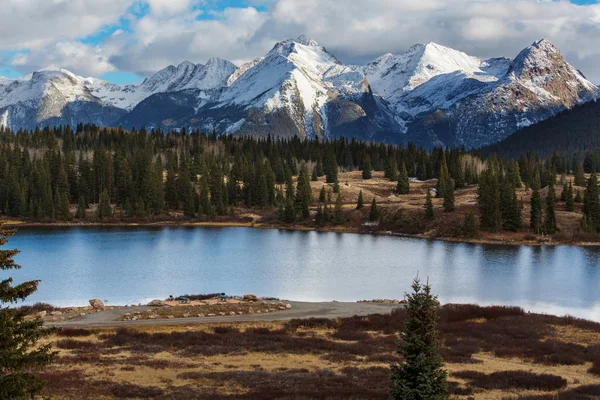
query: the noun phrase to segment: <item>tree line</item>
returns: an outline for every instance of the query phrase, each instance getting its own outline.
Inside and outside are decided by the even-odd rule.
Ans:
[[[384,171],[385,178],[398,182],[398,193],[409,193],[409,176],[424,180],[437,178],[441,169],[459,187],[477,182],[478,174],[474,165],[462,163],[465,149],[434,149],[428,152],[411,144],[405,147],[340,139],[328,141],[220,136],[195,132],[126,131],[80,124],[74,130],[67,126],[14,132],[5,129],[0,131],[0,212],[5,216],[50,220],[129,218],[144,218],[179,212],[189,217],[200,216],[210,217],[230,214],[234,206],[280,208],[282,218],[291,221],[299,217],[307,218],[308,209],[314,202],[309,183],[322,177],[339,193],[338,172],[361,170],[365,179],[369,179],[373,171]],[[96,205],[95,216],[89,216],[85,212],[92,204]],[[324,214],[332,195],[322,200]],[[70,213],[70,207],[76,205],[77,213]],[[120,211],[117,215],[112,205],[116,205]]]

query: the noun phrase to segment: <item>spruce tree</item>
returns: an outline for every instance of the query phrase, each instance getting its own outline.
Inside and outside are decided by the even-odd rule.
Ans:
[[[555,194],[554,185],[551,183],[548,188],[548,193],[546,199],[546,208],[544,216],[544,232],[547,234],[554,234],[558,231],[555,210]]]
[[[410,187],[408,174],[405,163],[403,162],[400,169],[399,174],[397,189],[398,194],[409,194],[410,192]]]
[[[407,296],[407,319],[403,328],[397,348],[398,353],[404,360],[392,366],[392,387],[389,399],[398,400],[442,400],[446,398],[447,384],[447,373],[443,368],[443,360],[438,351],[440,343],[437,325],[439,318],[440,306],[436,296],[432,296],[430,284],[422,285],[418,277],[412,284],[413,292]]]
[[[436,189],[436,195],[439,199],[445,197],[446,191],[450,186],[449,182],[450,180],[448,168],[445,155],[443,153],[440,166],[439,176]],[[451,189],[454,190],[454,187]]]
[[[431,190],[427,189],[427,192],[426,199],[424,207],[425,213],[425,217],[428,219],[433,219],[434,217],[434,208],[432,199]]]
[[[472,212],[468,212],[465,216],[463,227],[463,231],[465,236],[471,238],[476,236],[477,232],[476,222],[474,213]]]
[[[391,181],[396,181],[398,178],[398,168],[397,164],[396,159],[392,157],[388,157],[386,161],[384,172],[384,177],[390,180]]]
[[[577,162],[575,169],[575,182],[574,180],[575,186],[583,187],[586,186],[586,180],[584,171],[583,164],[579,162]]]
[[[96,217],[101,220],[112,218],[113,214],[112,213],[112,208],[110,202],[110,198],[108,192],[105,187],[102,192],[100,197],[100,201],[98,205],[96,213]]]
[[[357,202],[357,206],[356,209],[359,210],[363,208],[364,206],[363,194],[362,190],[360,190]]]
[[[455,204],[454,185],[453,181],[450,177],[446,182],[446,187],[444,190],[444,198],[443,202],[444,212],[454,212],[455,210]]]
[[[584,201],[583,212],[586,216],[590,227],[590,231],[600,231],[600,189],[599,187],[596,173],[592,173],[589,179],[584,195]]]
[[[583,198],[579,189],[578,191],[577,189],[576,194],[574,201],[576,203],[583,203]]]
[[[86,218],[86,211],[87,205],[85,204],[85,200],[84,196],[80,196],[78,204],[78,207],[75,216],[76,219],[81,220],[85,220]]]
[[[542,233],[543,227],[543,217],[542,202],[538,186],[534,185],[531,200],[530,224],[530,228],[532,232],[538,234]]]
[[[42,369],[53,361],[55,354],[51,352],[51,344],[39,345],[38,341],[52,334],[54,330],[43,328],[43,323],[41,319],[26,320],[27,310],[4,306],[24,300],[37,290],[39,281],[32,281],[13,286],[11,277],[2,280],[0,286],[0,399],[8,399],[23,400],[32,398],[40,392],[43,386],[34,373]],[[18,254],[18,250],[0,250],[0,271],[7,271],[21,268],[12,259]],[[16,232],[4,229],[0,222],[0,246],[6,244],[8,238]]]
[[[565,210],[571,212],[573,212],[575,208],[574,202],[572,182],[569,182],[565,196]]]
[[[367,154],[364,159],[364,164],[362,172],[362,178],[363,180],[367,180],[372,178],[372,169],[371,160],[370,158]]]
[[[296,208],[294,203],[292,199],[290,198],[291,199],[287,199],[284,212],[284,222],[289,223],[295,223],[296,221]]]
[[[333,222],[336,224],[342,224],[346,222],[345,215],[344,217],[343,210],[343,202],[341,194],[338,194],[336,201],[336,202],[333,215]]]
[[[326,196],[326,194],[325,185],[323,185],[320,191],[319,198],[319,202],[321,203],[325,203],[327,199]]]
[[[311,181],[315,182],[319,180],[318,179],[317,170],[315,166],[312,171]]]
[[[380,214],[375,198],[373,198],[371,205],[369,216],[369,220],[372,222],[377,220],[379,218]]]
[[[502,180],[500,195],[500,206],[502,222],[502,225],[505,230],[516,232],[521,226],[521,206],[517,197],[515,188],[514,179],[507,175]]]
[[[493,232],[499,229],[501,225],[500,196],[499,183],[499,179],[496,167],[494,161],[489,161],[487,170],[483,171],[479,179],[478,196],[477,200],[480,213],[480,225],[482,228]]]
[[[308,168],[303,164],[300,170],[297,183],[295,199],[296,209],[298,215],[302,215],[303,218],[307,218],[309,215],[309,208],[313,201],[313,196],[308,174]]]

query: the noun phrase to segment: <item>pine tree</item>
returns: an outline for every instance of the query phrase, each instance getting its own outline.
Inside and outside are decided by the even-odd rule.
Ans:
[[[593,172],[589,179],[584,195],[584,201],[583,212],[586,216],[590,227],[590,231],[600,231],[600,189],[598,185],[597,175]]]
[[[325,203],[327,199],[326,196],[326,194],[325,185],[323,185],[319,195],[319,202],[321,203]]]
[[[482,173],[479,180],[478,195],[478,206],[480,213],[480,225],[482,228],[493,232],[499,229],[501,225],[500,196],[499,183],[499,179],[496,167],[494,161],[490,160],[488,163],[488,168],[484,171]]]
[[[375,198],[373,198],[371,205],[369,216],[369,220],[372,222],[377,220],[379,218],[380,214]]]
[[[367,180],[372,178],[372,169],[371,160],[370,158],[367,154],[364,159],[364,164],[362,172],[362,178],[363,180]]]
[[[295,198],[296,210],[298,215],[302,215],[303,218],[307,218],[310,213],[309,208],[313,201],[313,197],[308,174],[308,169],[306,165],[302,165],[299,173],[297,185]]]
[[[96,217],[101,220],[107,219],[108,218],[112,218],[113,214],[112,213],[112,208],[110,202],[110,198],[106,187],[102,192],[96,213]]]
[[[412,284],[413,293],[408,295],[406,309],[408,318],[400,335],[397,351],[404,361],[392,366],[392,374],[391,378],[393,386],[390,395],[390,399],[397,400],[442,400],[446,398],[447,382],[447,373],[443,368],[443,361],[438,351],[440,344],[437,323],[439,318],[440,306],[436,296],[431,295],[431,288],[430,284],[422,285],[418,278]]]
[[[431,190],[428,189],[427,192],[425,206],[424,204],[425,214],[426,218],[431,219],[435,218],[434,217],[434,208],[432,200]]]
[[[575,208],[574,202],[572,182],[569,182],[565,196],[565,210],[571,212],[573,212]]]
[[[317,170],[315,166],[312,171],[311,181],[315,182],[319,180],[318,179]]]
[[[567,195],[568,189],[568,184],[565,179],[563,186],[560,197],[561,201],[566,202]]]
[[[436,195],[439,199],[445,197],[446,192],[450,187],[450,180],[448,168],[446,160],[445,153],[442,156],[440,167],[439,176],[436,189]],[[455,189],[452,187],[452,191]]]
[[[340,193],[337,197],[335,206],[333,214],[333,222],[336,224],[342,224],[346,222],[346,219],[343,213],[343,202],[341,194]]]
[[[579,186],[581,187],[586,186],[586,180],[583,166],[584,165],[579,162],[577,162],[575,169],[575,186]]]
[[[384,177],[391,181],[396,181],[398,178],[398,168],[396,160],[394,157],[388,157],[386,161],[386,162],[384,170]]]
[[[13,304],[25,299],[37,290],[39,281],[32,281],[13,286],[11,277],[3,280],[0,288],[0,399],[30,399],[40,392],[43,386],[34,373],[42,369],[53,361],[55,354],[51,352],[51,344],[39,345],[38,340],[50,336],[55,330],[43,328],[43,321],[38,318],[31,320],[26,320],[27,310],[5,306],[5,304]],[[21,268],[14,262],[13,257],[18,254],[18,250],[0,250],[0,271],[5,271]],[[4,229],[0,223],[0,244],[4,244],[15,232]]]
[[[292,199],[290,198],[291,199],[287,199],[284,212],[284,222],[289,223],[295,223],[296,221],[296,208],[294,203]]]
[[[548,193],[546,197],[546,208],[544,216],[544,233],[549,234],[554,234],[558,231],[555,210],[555,192],[554,185],[551,183],[548,188]]]
[[[465,216],[465,218],[463,227],[463,231],[465,236],[470,238],[475,237],[476,233],[477,235],[477,230],[475,216],[473,212],[468,212]]]
[[[320,204],[317,209],[316,215],[315,218],[315,222],[317,226],[323,226],[325,223],[324,217],[323,208]]]
[[[357,206],[356,209],[359,210],[363,208],[364,206],[363,194],[362,190],[360,190],[357,202]]]
[[[410,187],[408,174],[405,163],[403,162],[400,169],[397,187],[397,190],[398,194],[409,194],[410,192]]]
[[[85,204],[85,200],[84,196],[80,196],[78,204],[78,207],[75,216],[76,219],[81,220],[85,220],[86,218],[86,211],[87,205]]]
[[[337,194],[341,193],[340,192],[340,188],[339,183],[337,180],[334,184],[333,188],[333,192]]]
[[[580,190],[577,190],[576,193],[575,200],[574,198],[575,203],[583,203],[583,198]]]
[[[542,202],[538,187],[534,185],[531,200],[530,226],[531,231],[537,234],[542,233],[543,227],[543,219]]]
[[[521,206],[517,197],[514,182],[514,178],[507,175],[502,180],[500,194],[500,208],[503,228],[508,231],[516,232],[521,226]]]
[[[455,202],[454,185],[453,181],[450,177],[447,181],[446,186],[444,190],[444,198],[443,202],[444,212],[454,212],[455,210]]]

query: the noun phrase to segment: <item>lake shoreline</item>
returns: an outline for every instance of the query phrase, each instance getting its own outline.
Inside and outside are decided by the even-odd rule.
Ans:
[[[550,247],[559,246],[592,247],[600,247],[600,242],[564,241],[549,240],[545,241],[533,240],[506,240],[502,239],[454,237],[419,234],[410,234],[386,231],[366,230],[347,225],[317,228],[305,225],[295,225],[240,221],[195,221],[167,220],[151,222],[86,222],[82,223],[62,222],[34,222],[19,220],[0,220],[9,228],[84,228],[103,227],[126,228],[145,228],[178,227],[228,228],[240,228],[271,229],[306,232],[342,233],[364,235],[387,236],[457,243],[508,246],[526,246],[537,247],[546,246]]]

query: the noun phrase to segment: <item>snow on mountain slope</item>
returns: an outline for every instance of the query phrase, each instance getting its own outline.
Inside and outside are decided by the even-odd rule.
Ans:
[[[211,58],[206,65],[190,63],[186,61],[177,66],[169,66],[147,79],[139,86],[128,85],[123,87],[100,80],[89,78],[87,82],[93,94],[102,100],[105,104],[128,110],[130,110],[143,100],[156,93],[174,92],[187,89],[214,90],[226,86],[227,80],[237,69],[235,65],[228,61],[216,58]]]
[[[482,85],[465,84],[464,80],[472,80],[485,83],[496,81],[507,72],[509,64],[508,60],[498,59],[483,61],[459,51],[455,50],[433,43],[425,45],[420,44],[412,47],[404,54],[397,55],[387,54],[383,56],[364,67],[365,72],[374,92],[389,101],[398,113],[407,113],[412,116],[416,115],[432,107],[436,108],[446,106],[455,99],[460,98],[463,92],[466,96],[472,92],[469,88]],[[420,86],[433,81],[426,89]],[[443,77],[436,80],[432,78]],[[467,89],[464,93],[461,89]]]
[[[534,43],[525,49],[511,63],[501,62],[501,68],[493,67],[497,71],[502,71],[507,66],[505,76],[497,76],[497,80],[480,86],[472,85],[473,90],[459,90],[457,97],[449,96],[446,104],[415,116],[408,126],[407,133],[409,139],[423,144],[450,145],[464,145],[469,148],[490,144],[503,139],[522,127],[546,119],[563,110],[596,98],[600,95],[599,88],[590,82],[565,60],[559,50],[546,39]],[[418,88],[405,98],[412,99],[422,90],[430,89],[434,91],[437,79],[445,76],[438,76]]]
[[[483,60],[434,43],[416,45],[400,55],[387,54],[364,66],[344,65],[315,41],[303,36],[277,43],[267,55],[238,67],[227,61],[213,58],[204,65],[187,62],[165,68],[138,85],[119,86],[97,79],[79,77],[63,69],[52,67],[18,79],[0,78],[0,123],[13,128],[32,127],[38,124],[92,122],[103,125],[145,126],[172,129],[183,127],[249,135],[320,137],[343,136],[400,143],[410,140],[427,147],[434,145],[464,145],[469,148],[491,143],[504,138],[521,127],[547,118],[564,109],[598,97],[600,90],[565,60],[558,49],[547,40],[541,40],[524,49],[514,60],[499,58]]]
[[[327,102],[337,97],[361,94],[369,89],[362,73],[342,64],[315,41],[302,37],[279,42],[265,57],[252,64],[242,75],[231,80],[230,85],[212,108],[237,107],[259,110],[267,114],[277,111],[285,111],[295,123],[297,129],[304,135],[312,136],[321,134],[323,128],[324,112],[323,108]],[[231,126],[231,130],[241,128],[238,121]]]

